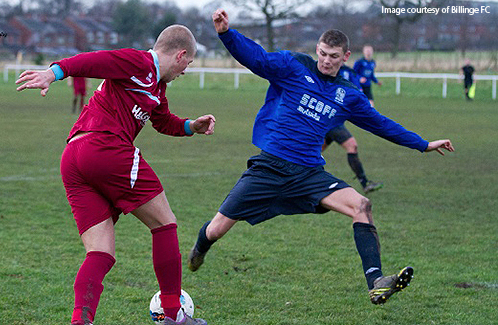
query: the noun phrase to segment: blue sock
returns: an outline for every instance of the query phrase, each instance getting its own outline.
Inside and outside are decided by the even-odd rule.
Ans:
[[[354,238],[358,252],[361,258],[364,272],[367,282],[370,291],[373,287],[373,281],[382,275],[380,253],[380,244],[375,226],[369,224],[357,222],[353,224],[354,234]]]
[[[196,248],[201,254],[205,253],[210,249],[211,245],[215,243],[216,241],[217,240],[212,241],[207,238],[206,234],[206,230],[211,221],[207,221],[201,228],[199,232],[198,237],[196,244]]]

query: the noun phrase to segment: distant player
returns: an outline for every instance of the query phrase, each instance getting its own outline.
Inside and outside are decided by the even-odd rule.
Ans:
[[[127,49],[83,53],[52,64],[51,68],[45,71],[24,71],[16,83],[23,83],[17,91],[40,87],[42,96],[46,95],[52,82],[71,76],[105,79],[91,98],[71,130],[67,139],[68,143],[62,155],[61,172],[68,199],[87,255],[77,274],[74,285],[75,301],[71,325],[89,325],[93,323],[103,287],[103,279],[115,263],[115,242],[114,225],[121,213],[131,213],[150,229],[152,236],[152,261],[161,292],[161,304],[166,317],[164,325],[206,325],[203,319],[193,319],[183,313],[180,302],[182,270],[178,240],[176,218],[170,207],[159,179],[133,143],[138,134],[149,120],[158,132],[174,136],[185,136],[199,133],[208,135],[213,133],[215,118],[211,115],[206,115],[194,120],[182,119],[170,112],[165,94],[167,83],[182,75],[195,56],[196,50],[195,38],[187,27],[179,25],[172,25],[161,32],[152,50],[146,51]]]
[[[363,53],[364,57],[360,59],[355,62],[353,68],[360,77],[364,77],[361,80],[361,86],[363,91],[369,100],[372,107],[374,107],[373,92],[372,94],[371,83],[373,82],[381,86],[382,82],[378,80],[375,76],[374,71],[376,67],[376,63],[373,57],[373,47],[369,45],[365,45],[363,48]]]
[[[68,85],[73,87],[73,93],[72,114],[76,113],[77,105],[79,102],[79,108],[78,113],[82,113],[81,112],[85,103],[85,98],[87,94],[87,83],[89,83],[89,79],[82,77],[68,77]]]
[[[320,154],[325,135],[329,130],[341,125],[347,120],[375,134],[398,144],[424,152],[437,151],[442,154],[442,149],[454,151],[450,140],[427,141],[376,111],[365,96],[351,83],[337,76],[340,67],[350,56],[348,37],[338,30],[330,30],[322,34],[316,47],[318,62],[308,55],[286,51],[268,53],[261,46],[229,27],[228,14],[219,8],[213,15],[215,28],[224,45],[236,60],[270,83],[264,104],[256,116],[253,132],[253,144],[262,149],[261,154],[248,159],[248,168],[228,195],[213,219],[205,223],[200,230],[197,241],[189,254],[188,263],[190,270],[195,271],[203,264],[204,258],[213,243],[222,237],[241,219],[254,225],[280,215],[287,215],[336,211],[352,218],[355,242],[361,258],[372,304],[382,304],[393,294],[406,287],[412,277],[413,269],[407,266],[393,276],[384,276],[381,270],[380,247],[376,229],[374,225],[370,201],[344,182],[324,170],[325,161]]]
[[[470,100],[474,99],[472,98],[474,97],[469,95],[471,87],[473,86],[473,75],[475,71],[474,67],[471,64],[470,59],[465,59],[465,64],[461,69],[464,79],[464,91],[466,99],[470,101]]]
[[[356,140],[346,127],[343,124],[330,130],[325,136],[325,140],[322,146],[322,152],[334,141],[338,143],[347,153],[347,160],[349,165],[355,174],[361,185],[365,194],[367,194],[378,189],[382,188],[383,184],[382,182],[375,182],[368,180],[368,179],[364,171],[363,165],[360,160],[358,154],[358,145]],[[350,81],[361,90],[360,78],[354,70],[343,63],[339,71],[339,75],[345,79]]]

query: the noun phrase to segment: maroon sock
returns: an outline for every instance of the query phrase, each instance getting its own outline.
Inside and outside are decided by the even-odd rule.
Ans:
[[[77,274],[74,285],[75,299],[75,306],[73,312],[71,324],[89,324],[93,322],[101,294],[103,290],[102,282],[105,276],[111,269],[115,262],[115,258],[108,253],[96,251],[91,251],[86,254],[86,257]]]
[[[180,301],[182,272],[181,257],[177,234],[177,225],[173,223],[157,228],[151,230],[152,236],[152,255],[154,268],[161,292],[161,305],[164,311],[165,316],[175,320],[178,312],[181,306]]]

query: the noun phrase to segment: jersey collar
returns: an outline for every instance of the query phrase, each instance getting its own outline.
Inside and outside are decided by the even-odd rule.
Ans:
[[[159,61],[157,53],[151,49],[147,52],[151,53],[152,56],[154,61],[154,64],[156,68],[157,82],[161,81],[160,80],[160,76]]]

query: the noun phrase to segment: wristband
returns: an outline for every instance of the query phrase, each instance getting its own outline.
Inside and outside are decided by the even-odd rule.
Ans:
[[[190,128],[190,123],[193,121],[189,120],[186,120],[184,126],[185,131],[186,135],[192,135],[194,134]]]
[[[60,80],[64,78],[64,73],[60,66],[57,64],[55,64],[50,67],[55,76],[55,81]]]

